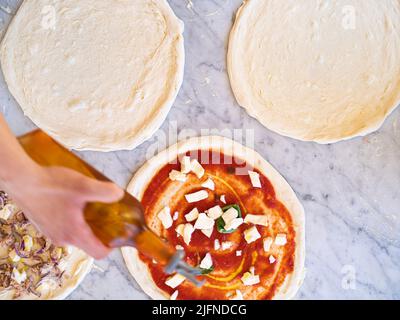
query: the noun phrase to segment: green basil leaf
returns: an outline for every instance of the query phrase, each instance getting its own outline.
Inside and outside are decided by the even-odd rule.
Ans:
[[[225,223],[222,217],[221,217],[216,220],[217,231],[224,234],[228,234],[232,233],[237,229],[226,230],[224,229],[225,225]],[[238,217],[241,218],[242,216],[240,206],[236,204],[232,204],[234,205],[229,205],[221,209],[225,212],[231,208],[235,208],[236,209],[238,213]]]
[[[212,268],[206,269],[201,269],[201,274],[204,275],[210,274],[210,273],[214,271],[214,266],[210,267]]]

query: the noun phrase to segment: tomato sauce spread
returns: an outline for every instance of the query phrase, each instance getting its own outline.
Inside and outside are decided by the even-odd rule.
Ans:
[[[199,278],[206,280],[205,284],[199,289],[187,280],[174,289],[165,284],[169,276],[163,272],[162,266],[140,254],[140,259],[146,263],[156,285],[169,295],[178,290],[178,299],[203,299],[208,300],[233,298],[239,289],[244,299],[272,299],[288,275],[293,272],[295,255],[295,232],[291,216],[283,204],[277,200],[274,188],[268,179],[256,169],[247,169],[243,160],[236,158],[226,161],[229,158],[218,152],[209,151],[208,164],[201,161],[204,157],[204,150],[187,153],[193,158],[198,158],[205,171],[204,176],[200,179],[193,173],[188,174],[186,182],[173,181],[168,177],[171,170],[180,170],[180,163],[168,164],[158,171],[145,190],[142,200],[146,222],[152,230],[175,246],[179,245],[184,248],[186,255],[186,262],[193,266],[198,266],[206,254],[210,252],[213,263],[213,271]],[[200,213],[219,204],[222,208],[235,204],[239,206],[243,218],[248,214],[268,216],[268,226],[255,225],[261,238],[249,244],[245,240],[243,232],[254,225],[244,223],[231,234],[220,233],[215,226],[210,238],[198,229],[194,231],[190,242],[187,246],[182,237],[175,230],[178,225],[187,223],[185,215],[196,207]],[[215,190],[208,190],[208,198],[194,203],[187,202],[184,195],[206,189],[201,186],[209,178],[215,183]],[[170,208],[172,217],[178,211],[178,217],[166,231],[158,221],[157,215],[166,205]],[[278,234],[286,234],[287,244],[278,246],[273,242],[268,251],[264,250],[263,239],[270,238],[274,240]],[[261,282],[253,285],[245,285],[240,278],[251,269],[259,277]],[[251,170],[260,174],[261,188],[254,188],[246,170]],[[229,243],[225,250],[221,248],[215,249],[214,245],[216,239],[221,243]]]

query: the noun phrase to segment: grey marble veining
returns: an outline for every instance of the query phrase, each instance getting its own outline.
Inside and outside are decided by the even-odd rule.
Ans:
[[[228,35],[236,9],[241,5],[241,0],[171,0],[171,6],[185,24],[186,72],[183,86],[166,122],[153,138],[134,150],[109,153],[84,152],[79,154],[122,186],[126,186],[132,175],[146,159],[157,141],[164,141],[165,135],[174,132],[171,128],[176,124],[181,139],[183,134],[201,134],[203,129],[211,128],[217,130],[254,129],[255,147],[286,178],[298,195],[306,210],[306,279],[298,295],[298,299],[400,299],[400,109],[394,112],[379,131],[366,137],[330,145],[322,145],[301,142],[280,136],[268,130],[246,114],[237,104],[230,88],[226,70],[226,51]],[[70,299],[143,299],[147,298],[129,274],[123,262],[120,252],[115,251],[107,260],[96,262],[97,266],[72,295]],[[15,133],[20,134],[35,127],[25,118],[1,79],[0,84],[0,109],[5,115]],[[3,31],[11,18],[7,10],[0,10],[0,26]],[[2,8],[9,6],[11,10],[17,6],[18,1],[0,0]],[[167,146],[175,141],[166,139]]]

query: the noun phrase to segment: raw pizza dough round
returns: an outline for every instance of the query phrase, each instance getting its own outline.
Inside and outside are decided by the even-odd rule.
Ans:
[[[228,59],[228,69],[232,87],[239,104],[266,127],[283,135],[302,140],[330,143],[370,133],[378,129],[400,101],[400,0],[334,0],[330,1],[314,0],[247,0],[239,10],[230,37]]]
[[[166,0],[111,1],[107,0],[32,0],[24,1],[9,28],[3,41],[1,51],[1,64],[9,89],[28,117],[38,126],[67,147],[80,150],[112,151],[122,149],[132,149],[150,137],[159,128],[166,117],[176,97],[182,82],[184,65],[183,24],[174,14]]]
[[[304,265],[305,253],[305,221],[304,210],[294,191],[282,176],[264,159],[257,152],[229,139],[218,136],[207,136],[194,138],[177,143],[146,162],[134,176],[128,186],[127,191],[139,199],[142,199],[144,192],[156,173],[167,164],[176,160],[178,156],[183,155],[189,151],[198,150],[212,150],[230,156],[236,157],[245,161],[259,171],[269,179],[275,190],[277,199],[284,204],[287,209],[291,214],[296,235],[295,264],[293,271],[285,280],[274,297],[277,300],[293,298],[299,289],[304,279],[305,273]],[[148,295],[153,299],[166,299],[170,298],[168,294],[159,288],[154,282],[152,278],[147,265],[140,259],[136,249],[130,247],[126,247],[121,249],[125,262],[130,272],[143,290]]]

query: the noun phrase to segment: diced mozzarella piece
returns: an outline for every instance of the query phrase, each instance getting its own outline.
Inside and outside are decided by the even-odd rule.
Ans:
[[[213,232],[214,228],[209,228],[211,229],[207,229],[201,230],[202,233],[209,238],[210,238]]]
[[[195,229],[194,228],[189,222],[187,225],[186,223],[183,232],[183,238],[186,245],[189,245],[191,240],[191,237]]]
[[[176,273],[178,274],[172,275],[174,276],[169,277],[165,283],[165,284],[174,289],[184,282],[185,281],[185,277],[180,274]]]
[[[185,224],[181,224],[177,226],[176,229],[175,229],[178,234],[178,235],[183,237],[184,233]]]
[[[183,174],[187,174],[190,173],[191,169],[191,160],[189,156],[184,156],[183,158],[182,156],[180,163],[181,161],[181,171]]]
[[[261,182],[260,179],[260,175],[257,173],[253,171],[248,171],[250,178],[252,184],[254,188],[262,188]]]
[[[170,297],[170,300],[176,300],[178,296],[179,293],[177,289]]]
[[[261,238],[261,236],[256,227],[257,226],[254,226],[244,231],[244,235],[246,242],[250,244],[251,243],[255,241],[260,238]]]
[[[169,176],[170,180],[175,181],[185,182],[187,179],[187,175],[181,172],[176,170],[172,170],[169,174]]]
[[[238,217],[239,214],[237,210],[233,207],[232,207],[227,210],[227,211],[223,213],[222,218],[224,220],[225,224],[229,223],[229,222]]]
[[[18,283],[20,284],[26,281],[27,277],[27,275],[25,271],[20,272],[18,269],[14,268],[12,272],[12,279]]]
[[[204,190],[202,190],[197,192],[185,195],[187,202],[192,203],[200,201],[208,198],[208,192]]]
[[[210,229],[214,227],[215,221],[207,216],[205,213],[200,213],[198,217],[194,226],[195,229],[205,230]]]
[[[189,222],[191,222],[197,219],[199,215],[199,212],[197,208],[193,208],[195,209],[192,209],[189,213],[185,215],[186,220]]]
[[[221,245],[222,249],[223,250],[227,250],[233,246],[233,243],[229,241],[224,241],[224,243],[223,241]]]
[[[9,257],[13,262],[17,262],[20,261],[21,257],[16,253],[15,249],[11,250],[9,253]]]
[[[268,226],[268,217],[264,215],[259,215],[247,214],[244,220],[245,223],[259,225],[264,226]]]
[[[14,207],[12,205],[8,204],[4,206],[3,209],[0,210],[0,218],[6,220],[8,220],[11,215],[12,215],[14,211]]]
[[[244,285],[249,286],[254,285],[260,283],[260,279],[258,275],[255,275],[250,272],[246,272],[241,278],[242,281]]]
[[[152,259],[152,263],[154,264],[158,264],[158,262],[154,259]]]
[[[170,208],[168,207],[166,207],[160,211],[157,216],[159,218],[163,225],[165,229],[169,229],[172,226],[173,222],[170,212]]]
[[[24,247],[25,251],[30,251],[32,248],[33,244],[33,240],[31,236],[27,235],[25,235],[24,237],[23,235],[23,239]]]
[[[236,294],[235,295],[231,300],[243,300],[243,296],[240,290],[236,290]]]
[[[223,212],[221,207],[217,205],[207,210],[207,213],[209,217],[215,220],[222,216]]]
[[[236,256],[242,256],[242,250],[237,250],[236,252]]]
[[[220,200],[222,203],[226,204],[226,196],[225,195],[221,195]]]
[[[203,269],[209,269],[211,268],[213,264],[211,255],[209,254],[211,253],[207,253],[203,259],[200,264],[200,268]]]
[[[275,239],[275,244],[278,246],[282,246],[286,245],[287,241],[287,239],[286,234],[278,234]]]
[[[238,227],[244,223],[243,219],[241,218],[236,218],[232,220],[224,226],[224,229],[228,231],[229,230],[234,230],[238,228]]]
[[[270,237],[263,239],[263,248],[265,252],[269,252],[272,244],[273,243],[273,239]]]
[[[219,250],[221,247],[220,241],[217,239],[215,239],[214,244],[214,250]]]
[[[210,178],[204,182],[201,186],[205,188],[209,189],[213,191],[215,190],[215,185],[214,181]]]
[[[183,246],[179,245],[176,245],[176,250],[184,250]]]
[[[249,272],[254,275],[255,273],[255,268],[256,267],[252,266],[249,268]]]
[[[271,256],[270,254],[269,259],[270,264],[273,264],[276,260],[276,259],[272,254]]]
[[[197,159],[193,159],[191,162],[191,168],[192,172],[196,174],[196,175],[200,180],[204,175],[205,171],[204,169],[198,161]]]
[[[177,211],[176,211],[173,216],[173,219],[174,221],[178,220],[179,216],[179,212]]]
[[[66,246],[65,248],[64,246],[65,252],[67,255],[71,255],[72,254],[74,249],[73,248],[72,246]]]

